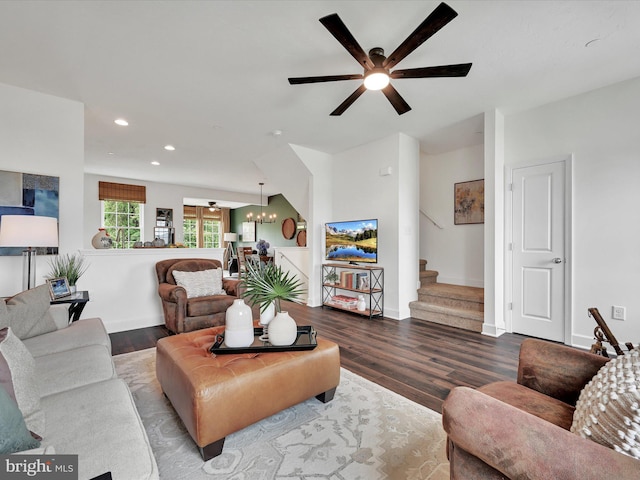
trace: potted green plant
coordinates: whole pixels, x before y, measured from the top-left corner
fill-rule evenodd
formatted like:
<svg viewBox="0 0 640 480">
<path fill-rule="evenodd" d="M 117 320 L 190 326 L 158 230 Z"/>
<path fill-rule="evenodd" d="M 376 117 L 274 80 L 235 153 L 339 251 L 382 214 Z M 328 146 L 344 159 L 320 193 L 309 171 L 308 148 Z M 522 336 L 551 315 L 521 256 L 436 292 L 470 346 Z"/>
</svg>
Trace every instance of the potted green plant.
<svg viewBox="0 0 640 480">
<path fill-rule="evenodd" d="M 303 293 L 302 282 L 289 272 L 283 271 L 281 267 L 270 262 L 265 264 L 246 264 L 246 275 L 241 281 L 241 285 L 244 290 L 244 297 L 253 305 L 259 305 L 261 312 L 265 312 L 272 304 L 275 308 L 276 316 L 263 326 L 265 333 L 262 339 L 267 339 L 273 345 L 291 345 L 297 339 L 297 325 L 287 312 L 281 310 L 281 300 L 297 302 Z"/>
<path fill-rule="evenodd" d="M 328 284 L 334 284 L 338 283 L 339 279 L 339 277 L 336 271 L 335 270 L 331 270 L 325 277 L 324 281 Z"/>
<path fill-rule="evenodd" d="M 48 278 L 66 277 L 70 287 L 72 287 L 71 290 L 75 290 L 77 281 L 86 271 L 89 265 L 86 262 L 85 257 L 78 253 L 79 254 L 67 254 L 54 256 L 49 263 L 51 269 L 48 275 Z"/>
</svg>

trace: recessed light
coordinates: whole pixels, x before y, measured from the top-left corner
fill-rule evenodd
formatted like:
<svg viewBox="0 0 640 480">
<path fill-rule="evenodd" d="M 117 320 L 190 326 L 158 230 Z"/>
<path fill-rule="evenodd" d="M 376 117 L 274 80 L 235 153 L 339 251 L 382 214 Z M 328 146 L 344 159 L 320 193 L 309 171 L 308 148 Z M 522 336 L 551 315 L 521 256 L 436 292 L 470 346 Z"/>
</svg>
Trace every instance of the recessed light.
<svg viewBox="0 0 640 480">
<path fill-rule="evenodd" d="M 165 145 L 164 148 L 165 150 L 170 151 L 174 151 L 175 149 L 175 147 L 171 145 Z"/>
<path fill-rule="evenodd" d="M 283 131 L 278 129 L 274 130 L 271 133 L 272 136 L 281 136 L 283 133 Z"/>
<path fill-rule="evenodd" d="M 119 118 L 114 121 L 117 125 L 123 126 L 127 126 L 129 125 L 127 121 L 125 119 Z"/>
<path fill-rule="evenodd" d="M 115 155 L 115 153 L 113 152 L 107 152 L 108 155 Z"/>
<path fill-rule="evenodd" d="M 152 161 L 151 164 L 155 166 L 159 166 L 160 164 L 160 162 L 156 161 Z"/>
</svg>

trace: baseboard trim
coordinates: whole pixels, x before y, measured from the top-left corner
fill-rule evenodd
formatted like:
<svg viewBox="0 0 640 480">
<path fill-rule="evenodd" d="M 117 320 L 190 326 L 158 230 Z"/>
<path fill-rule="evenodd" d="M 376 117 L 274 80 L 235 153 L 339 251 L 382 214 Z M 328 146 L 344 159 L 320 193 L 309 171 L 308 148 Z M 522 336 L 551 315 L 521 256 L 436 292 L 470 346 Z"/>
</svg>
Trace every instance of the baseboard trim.
<svg viewBox="0 0 640 480">
<path fill-rule="evenodd" d="M 498 337 L 506 333 L 506 330 L 502 328 L 498 328 L 496 325 L 492 325 L 485 323 L 483 323 L 482 330 L 481 334 L 493 337 Z"/>
</svg>

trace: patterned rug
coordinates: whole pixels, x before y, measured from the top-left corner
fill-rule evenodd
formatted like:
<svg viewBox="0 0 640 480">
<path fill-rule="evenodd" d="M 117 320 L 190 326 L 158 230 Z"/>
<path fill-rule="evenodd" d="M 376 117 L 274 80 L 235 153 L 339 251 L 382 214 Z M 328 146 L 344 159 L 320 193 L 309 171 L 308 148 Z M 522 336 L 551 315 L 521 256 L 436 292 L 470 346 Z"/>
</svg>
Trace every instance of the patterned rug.
<svg viewBox="0 0 640 480">
<path fill-rule="evenodd" d="M 311 480 L 445 480 L 449 479 L 447 459 L 445 453 L 445 438 L 440 415 L 346 370 L 341 368 L 341 381 L 333 400 L 325 405 L 314 398 L 257 423 L 227 437 L 222 455 L 204 463 L 193 441 L 161 390 L 155 376 L 155 348 L 113 357 L 118 375 L 128 383 L 151 443 L 158 465 L 161 479 L 256 480 L 288 479 Z"/>
</svg>

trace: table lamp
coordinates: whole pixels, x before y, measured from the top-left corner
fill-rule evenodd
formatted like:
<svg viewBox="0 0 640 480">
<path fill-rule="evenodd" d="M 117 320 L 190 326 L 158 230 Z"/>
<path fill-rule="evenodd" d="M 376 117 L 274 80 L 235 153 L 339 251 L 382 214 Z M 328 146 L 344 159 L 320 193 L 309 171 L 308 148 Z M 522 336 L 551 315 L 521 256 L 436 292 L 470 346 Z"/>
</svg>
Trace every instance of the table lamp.
<svg viewBox="0 0 640 480">
<path fill-rule="evenodd" d="M 58 226 L 57 219 L 52 217 L 25 215 L 3 215 L 0 219 L 0 247 L 27 247 L 23 252 L 23 289 L 27 290 L 34 287 L 36 283 L 36 251 L 34 247 L 58 247 Z"/>
</svg>

